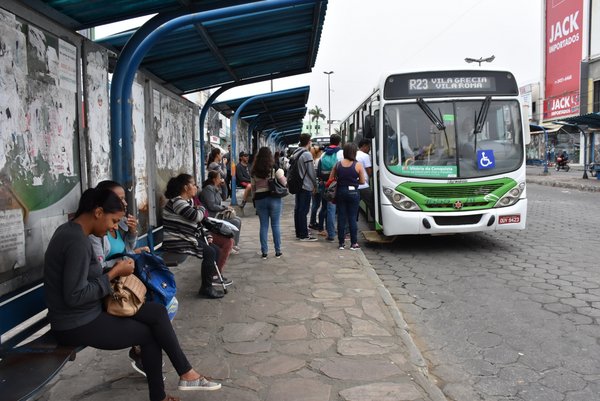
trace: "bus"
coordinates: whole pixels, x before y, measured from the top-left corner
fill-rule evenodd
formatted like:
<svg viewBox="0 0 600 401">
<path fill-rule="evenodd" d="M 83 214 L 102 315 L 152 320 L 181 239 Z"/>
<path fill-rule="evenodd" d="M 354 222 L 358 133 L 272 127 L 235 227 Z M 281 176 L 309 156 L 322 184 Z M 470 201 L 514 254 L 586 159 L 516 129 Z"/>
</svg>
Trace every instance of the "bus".
<svg viewBox="0 0 600 401">
<path fill-rule="evenodd" d="M 526 186 L 525 146 L 529 141 L 528 110 L 522 106 L 515 77 L 509 72 L 477 70 L 456 70 L 388 74 L 383 77 L 375 91 L 339 125 L 343 143 L 358 142 L 363 138 L 370 139 L 373 173 L 370 182 L 375 210 L 371 211 L 376 231 L 386 236 L 421 234 L 445 234 L 502 230 L 521 230 L 525 228 L 527 207 Z"/>
</svg>

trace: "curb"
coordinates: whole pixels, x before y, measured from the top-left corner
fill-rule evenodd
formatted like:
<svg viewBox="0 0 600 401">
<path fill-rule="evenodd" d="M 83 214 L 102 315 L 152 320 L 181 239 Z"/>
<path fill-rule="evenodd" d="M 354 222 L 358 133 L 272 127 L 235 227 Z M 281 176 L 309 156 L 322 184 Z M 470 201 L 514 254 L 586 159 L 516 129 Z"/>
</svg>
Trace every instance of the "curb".
<svg viewBox="0 0 600 401">
<path fill-rule="evenodd" d="M 432 401 L 448 401 L 443 393 L 430 377 L 427 364 L 420 351 L 414 342 L 409 332 L 409 327 L 391 294 L 387 289 L 362 251 L 361 249 L 358 253 L 361 266 L 365 271 L 370 280 L 374 282 L 383 301 L 386 305 L 397 327 L 396 331 L 404 344 L 407 348 L 410 362 L 415 368 L 414 379 L 428 395 Z"/>
<path fill-rule="evenodd" d="M 600 185 L 587 184 L 576 182 L 554 181 L 547 180 L 543 179 L 538 179 L 529 176 L 525 179 L 527 184 L 535 184 L 547 186 L 567 188 L 572 189 L 589 192 L 600 192 Z"/>
</svg>

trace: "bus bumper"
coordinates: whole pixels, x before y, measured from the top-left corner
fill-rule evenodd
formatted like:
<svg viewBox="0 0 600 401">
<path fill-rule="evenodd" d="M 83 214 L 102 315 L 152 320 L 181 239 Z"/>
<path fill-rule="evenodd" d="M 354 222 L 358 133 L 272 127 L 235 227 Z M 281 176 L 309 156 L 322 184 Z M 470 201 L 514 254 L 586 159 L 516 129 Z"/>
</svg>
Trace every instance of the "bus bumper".
<svg viewBox="0 0 600 401">
<path fill-rule="evenodd" d="M 446 234 L 503 230 L 523 230 L 526 226 L 527 199 L 522 199 L 514 205 L 508 207 L 464 212 L 445 213 L 425 212 L 405 212 L 397 210 L 391 205 L 382 205 L 383 234 L 387 236 L 398 235 L 429 234 Z"/>
</svg>

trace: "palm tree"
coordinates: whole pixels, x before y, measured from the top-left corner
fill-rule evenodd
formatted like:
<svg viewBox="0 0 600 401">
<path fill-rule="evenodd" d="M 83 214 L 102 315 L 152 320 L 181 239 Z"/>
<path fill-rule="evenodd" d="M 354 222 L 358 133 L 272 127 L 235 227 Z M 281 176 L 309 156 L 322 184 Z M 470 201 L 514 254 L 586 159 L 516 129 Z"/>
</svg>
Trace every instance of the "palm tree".
<svg viewBox="0 0 600 401">
<path fill-rule="evenodd" d="M 309 114 L 311 117 L 311 121 L 316 121 L 316 134 L 318 137 L 319 129 L 319 119 L 324 119 L 327 117 L 322 113 L 322 109 L 318 106 L 315 105 L 314 109 L 309 110 Z"/>
</svg>

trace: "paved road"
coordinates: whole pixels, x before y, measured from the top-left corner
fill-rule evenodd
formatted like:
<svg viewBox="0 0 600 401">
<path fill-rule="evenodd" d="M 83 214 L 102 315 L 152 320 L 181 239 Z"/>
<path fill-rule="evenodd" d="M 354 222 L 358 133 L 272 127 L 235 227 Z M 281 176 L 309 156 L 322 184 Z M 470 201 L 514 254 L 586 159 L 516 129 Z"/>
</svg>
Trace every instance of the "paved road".
<svg viewBox="0 0 600 401">
<path fill-rule="evenodd" d="M 526 401 L 600 401 L 600 214 L 598 210 L 600 194 L 532 184 L 528 186 L 529 207 L 527 231 L 433 237 L 400 237 L 393 245 L 364 247 L 363 251 L 396 301 L 409 324 L 415 341 L 430 365 L 430 372 L 437 377 L 439 386 L 449 400 L 464 401 L 478 400 L 495 401 L 519 400 Z"/>
</svg>

